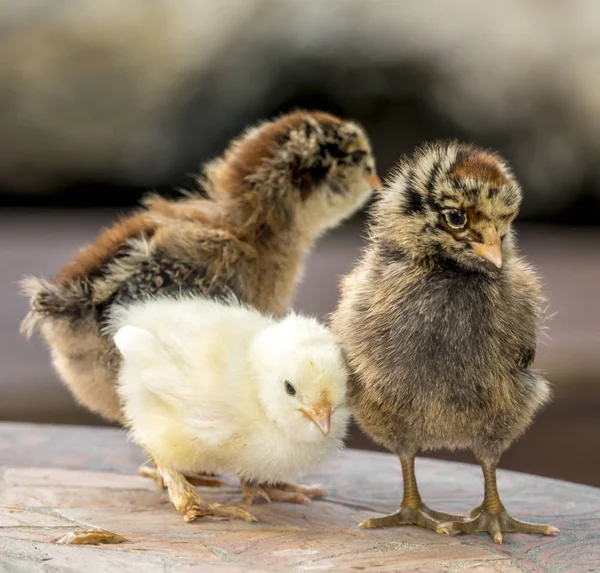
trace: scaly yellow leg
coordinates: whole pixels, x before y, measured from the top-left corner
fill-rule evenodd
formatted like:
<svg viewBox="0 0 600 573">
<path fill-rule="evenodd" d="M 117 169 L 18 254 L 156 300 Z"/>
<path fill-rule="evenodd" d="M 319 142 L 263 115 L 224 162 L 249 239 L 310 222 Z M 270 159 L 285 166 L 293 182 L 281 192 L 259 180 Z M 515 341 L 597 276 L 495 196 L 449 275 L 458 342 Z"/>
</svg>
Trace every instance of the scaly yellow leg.
<svg viewBox="0 0 600 573">
<path fill-rule="evenodd" d="M 415 525 L 435 531 L 442 522 L 451 520 L 456 521 L 466 519 L 464 517 L 431 510 L 422 501 L 418 488 L 414 468 L 415 453 L 411 454 L 400 454 L 399 457 L 402 467 L 404 486 L 404 493 L 400 508 L 397 512 L 386 516 L 369 519 L 360 523 L 358 527 L 369 528 L 375 528 L 405 525 Z"/>
<path fill-rule="evenodd" d="M 258 520 L 249 512 L 241 508 L 233 506 L 229 506 L 216 503 L 208 504 L 204 502 L 198 492 L 186 479 L 181 473 L 165 467 L 157 466 L 157 469 L 166 487 L 171 501 L 177 511 L 183 515 L 186 522 L 190 522 L 200 517 L 208 516 L 225 517 L 233 519 L 240 519 L 251 522 Z"/>
</svg>

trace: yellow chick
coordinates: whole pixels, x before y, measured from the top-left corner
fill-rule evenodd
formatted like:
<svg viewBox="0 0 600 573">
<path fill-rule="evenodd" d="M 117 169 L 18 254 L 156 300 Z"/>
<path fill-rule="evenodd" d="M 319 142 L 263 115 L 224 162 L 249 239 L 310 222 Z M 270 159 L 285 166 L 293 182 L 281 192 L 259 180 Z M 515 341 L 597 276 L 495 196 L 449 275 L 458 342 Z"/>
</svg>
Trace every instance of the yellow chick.
<svg viewBox="0 0 600 573">
<path fill-rule="evenodd" d="M 245 500 L 250 501 L 255 493 L 269 499 L 285 500 L 290 486 L 283 482 L 318 464 L 331 452 L 341 447 L 349 418 L 346 402 L 347 371 L 343 357 L 329 330 L 314 319 L 291 314 L 277 321 L 235 301 L 217 301 L 199 297 L 169 298 L 164 297 L 117 307 L 112 311 L 108 329 L 123 358 L 119 374 L 118 390 L 126 420 L 133 439 L 148 452 L 164 481 L 173 504 L 188 522 L 207 514 L 256 521 L 251 513 L 238 507 L 204 503 L 197 490 L 182 476 L 199 470 L 233 475 L 241 478 Z"/>
</svg>

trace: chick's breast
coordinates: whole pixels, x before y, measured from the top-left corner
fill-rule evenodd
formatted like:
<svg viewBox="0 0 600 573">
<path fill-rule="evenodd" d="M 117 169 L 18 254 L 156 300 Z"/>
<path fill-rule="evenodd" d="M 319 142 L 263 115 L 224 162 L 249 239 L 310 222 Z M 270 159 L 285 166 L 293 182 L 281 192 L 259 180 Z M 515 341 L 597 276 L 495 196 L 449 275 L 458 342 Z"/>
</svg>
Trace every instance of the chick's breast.
<svg viewBox="0 0 600 573">
<path fill-rule="evenodd" d="M 404 443 L 417 444 L 423 448 L 471 446 L 474 433 L 486 431 L 505 432 L 522 432 L 537 404 L 540 387 L 544 395 L 545 382 L 526 370 L 535 346 L 536 316 L 535 302 L 524 287 L 517 286 L 508 276 L 494 277 L 445 269 L 433 270 L 427 274 L 412 272 L 409 265 L 387 265 L 358 269 L 348 285 L 349 291 L 333 318 L 333 327 L 343 347 L 353 373 L 349 392 L 358 421 L 377 441 L 395 451 Z"/>
<path fill-rule="evenodd" d="M 273 484 L 294 479 L 316 466 L 335 451 L 341 449 L 349 418 L 349 412 L 345 407 L 341 407 L 333 413 L 331 420 L 331 430 L 328 436 L 314 441 L 305 441 L 301 439 L 296 439 L 285 434 L 282 430 L 271 423 L 261 420 L 247 432 L 245 446 L 239 453 L 238 466 L 231 471 L 240 477 L 260 482 Z"/>
</svg>

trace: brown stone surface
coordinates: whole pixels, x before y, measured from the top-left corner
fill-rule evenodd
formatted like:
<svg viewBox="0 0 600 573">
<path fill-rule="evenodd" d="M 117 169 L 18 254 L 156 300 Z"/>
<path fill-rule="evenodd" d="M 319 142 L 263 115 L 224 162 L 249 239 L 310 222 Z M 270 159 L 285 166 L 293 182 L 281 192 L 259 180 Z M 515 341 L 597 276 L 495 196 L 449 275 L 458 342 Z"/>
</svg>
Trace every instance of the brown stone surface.
<svg viewBox="0 0 600 573">
<path fill-rule="evenodd" d="M 486 535 L 447 537 L 413 527 L 360 531 L 355 524 L 368 516 L 394 510 L 401 498 L 401 476 L 396 459 L 386 454 L 346 451 L 306 477 L 306 483 L 320 482 L 331 494 L 309 506 L 259 503 L 252 508 L 259 520 L 256 524 L 207 518 L 188 524 L 171 507 L 164 492 L 156 490 L 152 482 L 136 476 L 136 468 L 145 457 L 127 441 L 124 431 L 68 427 L 41 427 L 0 424 L 0 457 L 3 461 L 0 486 L 0 572 L 96 572 L 239 573 L 262 573 L 292 571 L 447 573 L 457 571 L 503 573 L 553 571 L 583 572 L 600 570 L 600 490 L 501 470 L 498 483 L 506 504 L 515 515 L 524 519 L 549 521 L 562 529 L 561 536 L 554 538 L 507 534 L 504 546 L 494 545 Z M 464 513 L 480 502 L 482 483 L 477 466 L 421 459 L 416 466 L 423 494 L 430 507 Z M 104 528 L 128 539 L 125 544 L 100 546 L 58 546 L 50 542 L 73 530 Z M 240 503 L 240 489 L 233 479 L 228 486 L 201 491 L 208 501 Z M 28 459 L 28 467 L 15 467 Z"/>
</svg>

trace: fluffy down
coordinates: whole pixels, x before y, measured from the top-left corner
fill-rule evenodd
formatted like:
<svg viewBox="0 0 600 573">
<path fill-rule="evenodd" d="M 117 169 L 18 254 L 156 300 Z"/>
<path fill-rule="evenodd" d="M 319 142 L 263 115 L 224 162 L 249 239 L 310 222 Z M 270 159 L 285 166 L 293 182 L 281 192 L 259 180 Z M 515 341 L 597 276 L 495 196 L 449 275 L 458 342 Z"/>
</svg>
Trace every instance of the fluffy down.
<svg viewBox="0 0 600 573">
<path fill-rule="evenodd" d="M 156 296 L 177 296 L 181 293 L 216 298 L 231 295 L 264 313 L 282 316 L 290 309 L 307 255 L 322 234 L 356 211 L 380 184 L 368 136 L 360 126 L 324 113 L 300 110 L 257 125 L 232 141 L 222 156 L 204 166 L 198 181 L 201 191 L 176 201 L 154 196 L 145 199 L 142 207 L 102 232 L 95 241 L 84 247 L 51 281 L 31 277 L 22 283 L 32 307 L 21 327 L 27 337 L 38 330 L 49 346 L 55 370 L 80 404 L 112 421 L 121 422 L 123 418 L 115 385 L 121 357 L 110 337 L 103 335 L 106 319 L 113 307 Z"/>
<path fill-rule="evenodd" d="M 227 303 L 201 298 L 161 298 L 114 308 L 109 329 L 122 356 L 118 388 L 127 424 L 134 440 L 148 452 L 158 467 L 185 473 L 200 470 L 231 474 L 245 481 L 271 484 L 294 477 L 320 462 L 331 452 L 341 447 L 349 415 L 345 404 L 347 374 L 343 358 L 328 329 L 313 319 L 291 314 L 278 321 L 265 317 L 255 310 L 236 303 Z"/>
<path fill-rule="evenodd" d="M 459 142 L 440 142 L 423 146 L 399 164 L 395 174 L 380 195 L 373 212 L 369 241 L 361 261 L 343 283 L 341 302 L 330 321 L 343 350 L 352 374 L 348 398 L 358 423 L 377 442 L 399 455 L 404 477 L 404 496 L 399 510 L 393 515 L 366 520 L 363 527 L 415 524 L 441 533 L 487 531 L 496 542 L 503 542 L 502 532 L 555 534 L 555 527 L 521 522 L 511 517 L 502 505 L 496 486 L 496 467 L 502 453 L 528 427 L 536 411 L 549 399 L 548 382 L 532 368 L 544 302 L 540 282 L 533 269 L 517 254 L 512 228 L 521 202 L 522 190 L 504 159 L 492 152 Z M 467 518 L 432 510 L 421 501 L 414 470 L 414 457 L 420 450 L 467 448 L 473 451 L 483 470 L 485 485 L 484 502 Z"/>
</svg>

